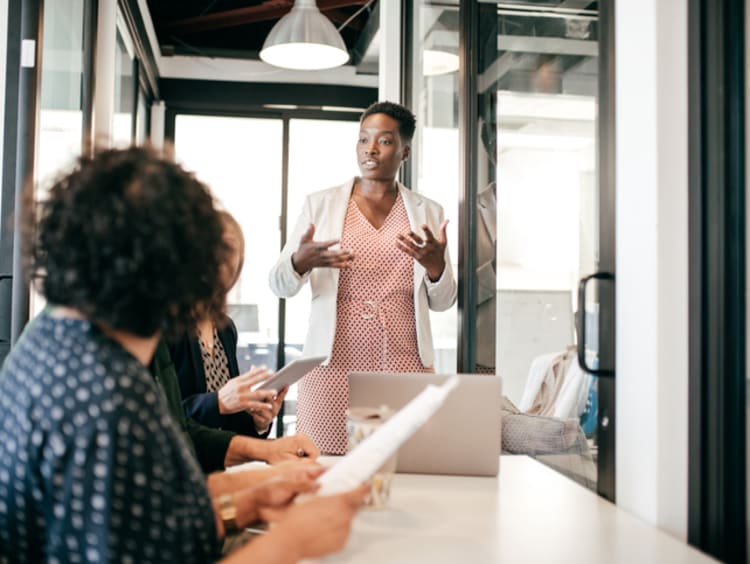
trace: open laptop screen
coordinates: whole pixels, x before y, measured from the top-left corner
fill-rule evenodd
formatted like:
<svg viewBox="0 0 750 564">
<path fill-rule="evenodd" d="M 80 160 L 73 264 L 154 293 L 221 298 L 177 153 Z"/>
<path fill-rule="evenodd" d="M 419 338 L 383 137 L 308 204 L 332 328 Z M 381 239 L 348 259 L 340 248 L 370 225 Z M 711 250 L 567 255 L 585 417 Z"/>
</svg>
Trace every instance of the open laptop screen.
<svg viewBox="0 0 750 564">
<path fill-rule="evenodd" d="M 497 475 L 501 445 L 501 379 L 493 375 L 460 374 L 459 385 L 451 394 L 444 404 L 422 428 L 398 450 L 396 472 L 490 476 Z M 421 373 L 356 372 L 349 375 L 349 407 L 378 407 L 384 404 L 395 410 L 400 409 L 430 383 L 442 384 L 449 376 Z"/>
</svg>

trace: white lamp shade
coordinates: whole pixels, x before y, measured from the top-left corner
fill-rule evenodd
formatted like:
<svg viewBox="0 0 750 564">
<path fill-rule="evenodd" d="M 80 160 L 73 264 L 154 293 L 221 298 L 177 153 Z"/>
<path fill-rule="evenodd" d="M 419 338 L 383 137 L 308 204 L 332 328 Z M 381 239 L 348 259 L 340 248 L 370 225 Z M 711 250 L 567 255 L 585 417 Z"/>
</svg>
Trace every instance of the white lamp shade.
<svg viewBox="0 0 750 564">
<path fill-rule="evenodd" d="M 292 10 L 278 21 L 268 35 L 260 52 L 260 58 L 267 63 L 279 67 L 303 70 L 314 70 L 330 68 L 345 64 L 350 57 L 343 40 L 331 21 L 318 10 L 315 0 L 296 0 Z"/>
<path fill-rule="evenodd" d="M 433 76 L 451 73 L 459 70 L 459 58 L 457 54 L 451 53 L 444 50 L 434 49 L 427 49 L 423 51 L 423 76 Z"/>
</svg>

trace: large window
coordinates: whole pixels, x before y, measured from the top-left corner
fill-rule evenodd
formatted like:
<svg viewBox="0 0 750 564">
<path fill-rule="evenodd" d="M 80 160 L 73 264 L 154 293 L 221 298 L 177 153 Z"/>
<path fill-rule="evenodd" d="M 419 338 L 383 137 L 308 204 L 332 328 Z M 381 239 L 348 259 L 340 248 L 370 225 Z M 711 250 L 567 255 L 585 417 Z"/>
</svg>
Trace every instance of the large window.
<svg viewBox="0 0 750 564">
<path fill-rule="evenodd" d="M 276 369 L 276 351 L 278 340 L 278 303 L 267 284 L 267 276 L 279 253 L 279 219 L 281 211 L 282 165 L 282 121 L 277 119 L 180 115 L 176 117 L 175 136 L 175 150 L 177 159 L 209 185 L 221 206 L 231 213 L 242 226 L 246 243 L 244 268 L 239 280 L 229 295 L 229 311 L 239 330 L 238 359 L 241 371 L 247 370 L 251 365 L 265 365 L 272 369 Z"/>
</svg>

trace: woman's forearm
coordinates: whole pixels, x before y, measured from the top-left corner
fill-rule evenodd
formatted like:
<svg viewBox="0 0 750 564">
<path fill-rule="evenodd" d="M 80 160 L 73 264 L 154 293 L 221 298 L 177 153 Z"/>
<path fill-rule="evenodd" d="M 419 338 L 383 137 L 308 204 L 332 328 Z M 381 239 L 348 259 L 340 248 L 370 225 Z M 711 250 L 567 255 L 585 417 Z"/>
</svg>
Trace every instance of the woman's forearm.
<svg viewBox="0 0 750 564">
<path fill-rule="evenodd" d="M 216 472 L 209 475 L 207 481 L 207 485 L 212 498 L 217 498 L 222 495 L 230 494 L 256 486 L 273 477 L 278 473 L 270 466 L 269 468 L 260 468 L 234 472 Z"/>
<path fill-rule="evenodd" d="M 235 514 L 235 526 L 240 530 L 244 529 L 252 523 L 258 520 L 258 515 L 257 504 L 253 488 L 248 488 L 229 494 L 222 494 L 229 497 L 229 503 L 234 506 Z M 221 517 L 221 496 L 212 498 L 218 538 L 224 538 L 226 534 L 224 523 Z"/>
</svg>

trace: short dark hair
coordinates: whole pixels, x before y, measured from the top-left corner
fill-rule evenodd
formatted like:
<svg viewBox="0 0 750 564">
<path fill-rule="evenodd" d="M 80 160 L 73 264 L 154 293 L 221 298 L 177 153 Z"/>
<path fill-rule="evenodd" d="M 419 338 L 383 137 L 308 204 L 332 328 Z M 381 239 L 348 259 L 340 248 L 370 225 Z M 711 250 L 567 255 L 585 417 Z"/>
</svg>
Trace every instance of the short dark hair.
<svg viewBox="0 0 750 564">
<path fill-rule="evenodd" d="M 230 249 L 223 240 L 222 223 L 207 187 L 176 164 L 160 157 L 155 151 L 145 148 L 104 151 L 92 157 L 81 157 L 72 172 L 58 179 L 50 189 L 48 198 L 41 203 L 37 231 L 28 248 L 31 276 L 49 303 L 77 308 L 90 320 L 145 337 L 162 330 L 166 336 L 174 336 L 195 327 L 191 310 L 198 303 L 210 304 L 212 311 L 223 312 L 224 295 L 218 266 L 229 257 Z M 26 221 L 34 221 L 32 212 Z"/>
<path fill-rule="evenodd" d="M 411 143 L 416 127 L 416 117 L 409 109 L 402 105 L 387 101 L 382 101 L 371 104 L 363 113 L 360 119 L 360 124 L 370 115 L 381 113 L 387 115 L 395 120 L 399 123 L 399 133 L 401 137 L 407 144 Z"/>
</svg>

